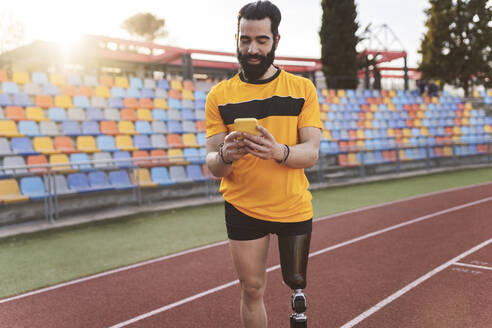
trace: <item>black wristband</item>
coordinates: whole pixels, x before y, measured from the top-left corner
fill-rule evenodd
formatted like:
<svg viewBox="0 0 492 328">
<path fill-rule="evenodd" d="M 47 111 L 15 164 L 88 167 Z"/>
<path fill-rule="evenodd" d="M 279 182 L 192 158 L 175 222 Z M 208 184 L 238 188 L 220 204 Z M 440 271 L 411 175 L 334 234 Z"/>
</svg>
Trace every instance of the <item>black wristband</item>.
<svg viewBox="0 0 492 328">
<path fill-rule="evenodd" d="M 290 147 L 288 145 L 284 144 L 285 148 L 284 149 L 284 154 L 283 159 L 279 161 L 275 159 L 276 163 L 280 164 L 284 164 L 288 158 L 290 154 Z"/>
<path fill-rule="evenodd" d="M 223 154 L 223 149 L 224 143 L 220 143 L 218 146 L 218 153 L 221 160 L 224 164 L 228 165 L 232 165 L 232 161 L 230 162 L 228 162 L 224 159 Z"/>
</svg>

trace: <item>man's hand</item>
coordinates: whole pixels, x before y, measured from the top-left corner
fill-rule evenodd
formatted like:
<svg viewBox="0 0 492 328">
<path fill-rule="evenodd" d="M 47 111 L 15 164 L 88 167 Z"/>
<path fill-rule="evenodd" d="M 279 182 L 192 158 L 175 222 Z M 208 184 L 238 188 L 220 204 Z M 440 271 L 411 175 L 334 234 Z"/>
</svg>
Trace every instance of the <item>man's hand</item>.
<svg viewBox="0 0 492 328">
<path fill-rule="evenodd" d="M 276 141 L 272 134 L 265 128 L 259 125 L 258 124 L 257 129 L 259 132 L 259 136 L 255 136 L 247 133 L 242 133 L 243 138 L 244 148 L 246 152 L 265 160 L 274 159 L 280 161 L 283 159 L 285 146 L 276 142 Z"/>
<path fill-rule="evenodd" d="M 233 131 L 225 137 L 223 146 L 222 151 L 223 159 L 228 162 L 233 162 L 238 160 L 248 153 L 245 146 L 244 137 L 241 141 L 237 139 L 243 135 L 239 132 Z"/>
</svg>

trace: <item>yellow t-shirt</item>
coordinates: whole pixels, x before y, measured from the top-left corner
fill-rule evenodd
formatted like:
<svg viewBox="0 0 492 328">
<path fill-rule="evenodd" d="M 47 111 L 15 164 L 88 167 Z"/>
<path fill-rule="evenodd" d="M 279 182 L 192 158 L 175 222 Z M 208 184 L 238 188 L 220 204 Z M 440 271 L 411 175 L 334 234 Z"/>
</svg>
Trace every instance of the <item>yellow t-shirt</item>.
<svg viewBox="0 0 492 328">
<path fill-rule="evenodd" d="M 291 146 L 299 143 L 299 129 L 305 127 L 322 128 L 317 93 L 311 81 L 279 69 L 275 75 L 264 81 L 248 82 L 239 74 L 214 86 L 206 98 L 206 138 L 224 132 L 228 133 L 234 130 L 234 118 L 257 118 L 260 125 L 264 127 L 273 135 L 277 142 Z M 267 161 L 248 154 L 234 163 L 232 172 L 222 179 L 220 189 L 225 200 L 233 205 L 240 211 L 252 217 L 263 220 L 281 222 L 300 222 L 313 218 L 312 197 L 308 189 L 309 183 L 302 169 L 293 169 L 276 163 L 273 159 Z"/>
</svg>

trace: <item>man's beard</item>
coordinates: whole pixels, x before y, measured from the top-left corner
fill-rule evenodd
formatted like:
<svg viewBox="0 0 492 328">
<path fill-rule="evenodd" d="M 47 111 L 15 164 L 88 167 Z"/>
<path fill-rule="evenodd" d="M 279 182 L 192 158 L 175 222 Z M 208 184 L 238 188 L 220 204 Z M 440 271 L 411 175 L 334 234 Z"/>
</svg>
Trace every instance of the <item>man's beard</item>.
<svg viewBox="0 0 492 328">
<path fill-rule="evenodd" d="M 249 81 L 255 81 L 260 79 L 266 72 L 273 62 L 275 57 L 275 48 L 273 44 L 271 51 L 265 56 L 258 54 L 253 55 L 245 54 L 240 53 L 239 49 L 237 49 L 237 57 L 241 67 L 243 73 L 245 78 Z M 261 61 L 257 64 L 251 64 L 247 61 L 251 59 L 258 59 Z"/>
</svg>

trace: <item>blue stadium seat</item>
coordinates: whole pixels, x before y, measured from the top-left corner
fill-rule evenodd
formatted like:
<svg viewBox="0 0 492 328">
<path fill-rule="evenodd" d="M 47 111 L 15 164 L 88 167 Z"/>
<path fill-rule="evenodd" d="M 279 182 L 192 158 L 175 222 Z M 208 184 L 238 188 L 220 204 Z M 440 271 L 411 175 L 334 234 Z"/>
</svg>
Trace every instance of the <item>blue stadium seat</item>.
<svg viewBox="0 0 492 328">
<path fill-rule="evenodd" d="M 155 119 L 153 120 L 168 121 L 167 114 L 166 110 L 162 109 L 153 109 L 152 112 L 152 117 Z"/>
<path fill-rule="evenodd" d="M 135 147 L 141 150 L 150 150 L 155 148 L 153 147 L 152 147 L 149 136 L 145 135 L 135 135 L 133 138 L 133 143 Z"/>
<path fill-rule="evenodd" d="M 81 108 L 86 108 L 91 107 L 91 105 L 87 96 L 74 96 L 73 99 L 73 103 L 74 107 Z"/>
<path fill-rule="evenodd" d="M 126 97 L 126 94 L 124 89 L 120 87 L 113 86 L 110 90 L 111 97 L 117 97 L 122 98 Z"/>
<path fill-rule="evenodd" d="M 107 103 L 107 107 L 112 108 L 116 108 L 120 109 L 124 107 L 122 98 L 116 97 L 110 97 L 112 98 L 108 98 Z"/>
<path fill-rule="evenodd" d="M 141 99 L 141 94 L 139 90 L 135 88 L 131 88 L 131 87 L 126 90 L 126 97 L 135 98 L 139 99 L 140 97 Z"/>
<path fill-rule="evenodd" d="M 72 153 L 74 154 L 70 154 L 70 159 L 71 167 L 76 170 L 88 170 L 92 169 L 92 168 L 91 164 L 87 163 L 89 160 L 88 154 L 84 153 Z"/>
<path fill-rule="evenodd" d="M 39 153 L 33 150 L 31 139 L 27 137 L 15 137 L 11 139 L 11 148 L 13 152 L 22 155 L 32 155 L 39 154 Z"/>
<path fill-rule="evenodd" d="M 67 76 L 67 84 L 74 86 L 79 86 L 83 84 L 81 76 L 77 74 L 71 74 Z"/>
<path fill-rule="evenodd" d="M 200 158 L 200 156 L 199 152 L 197 148 L 185 148 L 183 151 L 183 156 L 184 154 L 185 161 L 196 164 L 201 164 L 205 162 Z"/>
<path fill-rule="evenodd" d="M 48 111 L 48 115 L 49 119 L 56 122 L 65 121 L 67 120 L 67 114 L 64 108 L 56 107 L 50 107 Z"/>
<path fill-rule="evenodd" d="M 203 110 L 205 109 L 206 101 L 205 99 L 197 99 L 195 102 L 195 109 L 199 109 Z"/>
<path fill-rule="evenodd" d="M 118 171 L 113 171 L 109 173 L 109 179 L 111 186 L 115 189 L 129 189 L 134 187 L 131 182 L 128 174 L 126 170 L 120 170 Z"/>
<path fill-rule="evenodd" d="M 128 167 L 132 166 L 132 160 L 129 152 L 127 151 L 116 151 L 113 156 L 113 158 L 115 161 L 115 165 L 119 167 Z"/>
<path fill-rule="evenodd" d="M 22 195 L 28 196 L 32 199 L 38 199 L 47 198 L 48 194 L 45 189 L 45 186 L 40 176 L 36 176 L 34 177 L 25 177 L 20 179 L 20 187 Z"/>
<path fill-rule="evenodd" d="M 141 134 L 151 134 L 153 133 L 149 122 L 145 121 L 136 121 L 135 124 L 135 131 Z"/>
<path fill-rule="evenodd" d="M 117 151 L 118 149 L 115 145 L 115 141 L 113 136 L 105 135 L 101 135 L 96 137 L 96 140 L 97 148 L 104 152 L 104 151 L 108 152 L 113 151 Z"/>
<path fill-rule="evenodd" d="M 187 176 L 193 180 L 198 182 L 201 181 L 205 181 L 209 179 L 207 178 L 205 178 L 202 174 L 201 166 L 199 165 L 191 164 L 186 167 Z"/>
<path fill-rule="evenodd" d="M 45 72 L 33 72 L 31 75 L 31 81 L 34 83 L 43 85 L 49 83 L 47 75 Z"/>
<path fill-rule="evenodd" d="M 154 92 L 152 89 L 144 88 L 141 91 L 141 98 L 148 98 L 153 99 L 155 97 Z"/>
<path fill-rule="evenodd" d="M 195 91 L 194 94 L 195 100 L 206 100 L 206 93 L 203 91 Z"/>
<path fill-rule="evenodd" d="M 68 175 L 67 180 L 69 189 L 80 193 L 84 192 L 88 192 L 92 191 L 87 178 L 86 174 L 82 173 L 73 173 Z"/>
<path fill-rule="evenodd" d="M 2 82 L 2 87 L 3 93 L 10 94 L 14 94 L 19 92 L 19 89 L 17 83 L 8 81 L 4 82 Z"/>
<path fill-rule="evenodd" d="M 129 82 L 130 87 L 133 88 L 138 89 L 142 89 L 143 87 L 142 79 L 137 77 L 130 77 Z"/>
<path fill-rule="evenodd" d="M 158 80 L 157 83 L 157 87 L 161 89 L 168 90 L 170 89 L 170 85 L 168 80 L 164 79 L 160 80 Z"/>
<path fill-rule="evenodd" d="M 79 123 L 75 121 L 64 121 L 62 124 L 62 132 L 64 135 L 71 136 L 78 136 L 82 135 L 81 129 Z"/>
<path fill-rule="evenodd" d="M 181 134 L 179 133 L 184 133 L 181 123 L 179 121 L 170 120 L 168 123 L 167 127 L 168 129 L 168 133 L 176 133 Z"/>
<path fill-rule="evenodd" d="M 89 135 L 96 136 L 101 134 L 100 131 L 98 122 L 92 121 L 86 121 L 82 122 L 82 134 L 85 135 Z"/>
<path fill-rule="evenodd" d="M 169 108 L 174 109 L 182 109 L 182 105 L 180 100 L 172 98 L 169 98 L 167 101 Z"/>
<path fill-rule="evenodd" d="M 172 185 L 176 183 L 177 182 L 172 181 L 169 176 L 168 169 L 165 167 L 153 167 L 150 172 L 152 181 L 159 184 L 160 185 Z"/>
<path fill-rule="evenodd" d="M 53 96 L 60 95 L 60 90 L 56 85 L 49 83 L 48 83 L 44 85 L 43 88 L 42 94 L 47 95 Z"/>
<path fill-rule="evenodd" d="M 9 106 L 14 105 L 12 101 L 11 96 L 5 93 L 0 93 L 0 106 Z"/>
<path fill-rule="evenodd" d="M 39 131 L 38 125 L 33 121 L 19 121 L 18 124 L 18 129 L 19 133 L 23 134 L 23 135 L 32 137 L 35 136 L 41 136 L 41 134 Z"/>
<path fill-rule="evenodd" d="M 17 106 L 21 106 L 25 107 L 27 106 L 31 106 L 32 104 L 28 95 L 24 93 L 17 93 L 13 95 L 14 105 Z"/>
<path fill-rule="evenodd" d="M 109 182 L 105 172 L 99 171 L 93 171 L 88 174 L 89 178 L 89 184 L 91 187 L 91 189 L 95 191 L 112 190 L 113 188 Z"/>
</svg>

